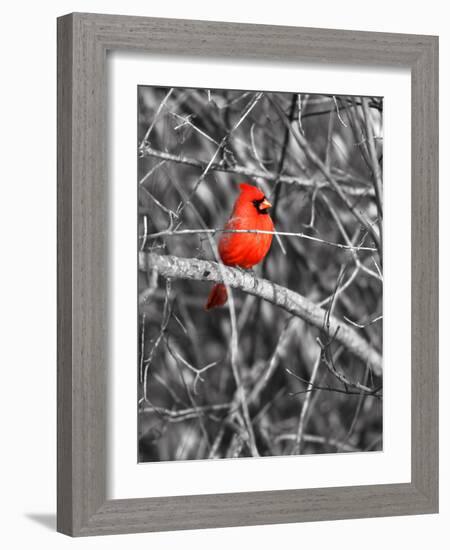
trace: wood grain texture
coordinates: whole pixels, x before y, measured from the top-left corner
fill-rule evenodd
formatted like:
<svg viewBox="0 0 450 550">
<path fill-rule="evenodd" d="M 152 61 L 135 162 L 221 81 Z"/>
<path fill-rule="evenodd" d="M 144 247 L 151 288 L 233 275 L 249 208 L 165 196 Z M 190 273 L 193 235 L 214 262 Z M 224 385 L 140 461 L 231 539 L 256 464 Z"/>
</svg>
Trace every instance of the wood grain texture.
<svg viewBox="0 0 450 550">
<path fill-rule="evenodd" d="M 58 531 L 75 536 L 117 533 L 280 523 L 437 512 L 438 507 L 438 284 L 438 76 L 438 41 L 436 37 L 362 32 L 85 14 L 71 14 L 58 19 Z M 108 188 L 106 174 L 106 52 L 112 49 L 130 49 L 151 54 L 166 54 L 244 58 L 293 62 L 302 61 L 335 64 L 356 64 L 411 67 L 412 77 L 412 482 L 404 484 L 121 500 L 106 500 L 106 388 L 108 363 L 108 276 Z"/>
<path fill-rule="evenodd" d="M 73 534 L 79 532 L 106 499 L 106 423 L 107 325 L 107 232 L 108 191 L 106 178 L 105 113 L 106 100 L 105 49 L 79 17 L 74 15 L 58 20 L 59 62 L 63 78 L 59 79 L 60 121 L 58 142 L 60 170 L 58 215 L 61 225 L 59 237 L 58 262 L 60 274 L 59 321 L 66 328 L 59 331 L 58 348 L 60 352 L 58 409 L 61 420 L 59 427 L 59 438 L 63 454 L 58 462 L 58 477 L 64 485 L 58 496 L 58 529 Z M 70 461 L 67 465 L 64 458 L 70 452 Z M 71 504 L 66 512 L 67 501 Z"/>
<path fill-rule="evenodd" d="M 71 98 L 72 80 L 72 19 L 68 17 L 58 21 L 58 47 L 57 70 L 58 94 L 58 138 L 57 173 L 58 180 L 57 191 L 58 214 L 57 227 L 57 284 L 58 288 L 57 303 L 58 313 L 57 336 L 57 360 L 58 364 L 57 381 L 58 402 L 57 407 L 57 426 L 58 434 L 57 457 L 57 529 L 64 532 L 70 532 L 72 524 L 73 481 L 71 476 L 72 466 L 72 385 L 70 381 L 72 370 L 72 294 L 71 290 L 72 274 L 72 232 L 71 228 L 72 212 L 72 181 L 71 177 L 72 165 L 72 102 Z"/>
<path fill-rule="evenodd" d="M 438 328 L 439 321 L 438 270 L 438 161 L 439 157 L 438 140 L 438 41 L 435 37 L 418 58 L 412 68 L 412 232 L 411 236 L 412 266 L 412 317 L 411 322 L 412 356 L 412 480 L 417 489 L 429 498 L 437 512 L 438 508 Z"/>
</svg>

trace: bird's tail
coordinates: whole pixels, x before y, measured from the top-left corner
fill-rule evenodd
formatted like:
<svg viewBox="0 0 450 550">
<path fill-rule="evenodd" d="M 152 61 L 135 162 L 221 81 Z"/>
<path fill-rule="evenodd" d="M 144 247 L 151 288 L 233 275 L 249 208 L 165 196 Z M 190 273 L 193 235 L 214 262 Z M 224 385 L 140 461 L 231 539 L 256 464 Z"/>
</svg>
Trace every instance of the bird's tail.
<svg viewBox="0 0 450 550">
<path fill-rule="evenodd" d="M 205 308 L 207 310 L 224 305 L 227 301 L 227 292 L 226 288 L 224 284 L 217 284 L 213 286 L 210 292 Z"/>
</svg>

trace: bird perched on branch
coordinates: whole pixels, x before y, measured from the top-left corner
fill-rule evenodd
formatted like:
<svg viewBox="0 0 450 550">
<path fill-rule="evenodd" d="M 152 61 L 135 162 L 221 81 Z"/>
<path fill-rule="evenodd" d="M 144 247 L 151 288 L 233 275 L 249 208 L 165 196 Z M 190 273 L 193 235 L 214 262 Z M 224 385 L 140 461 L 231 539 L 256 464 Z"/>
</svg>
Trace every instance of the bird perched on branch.
<svg viewBox="0 0 450 550">
<path fill-rule="evenodd" d="M 240 183 L 240 193 L 234 205 L 230 218 L 226 224 L 218 245 L 219 255 L 223 263 L 228 266 L 250 269 L 261 262 L 267 254 L 270 248 L 273 236 L 269 233 L 243 232 L 232 232 L 236 230 L 244 231 L 251 230 L 273 232 L 274 228 L 273 222 L 269 214 L 270 203 L 260 189 L 246 183 Z M 227 300 L 227 291 L 224 284 L 215 284 L 210 293 L 205 308 L 208 310 L 225 304 Z"/>
</svg>

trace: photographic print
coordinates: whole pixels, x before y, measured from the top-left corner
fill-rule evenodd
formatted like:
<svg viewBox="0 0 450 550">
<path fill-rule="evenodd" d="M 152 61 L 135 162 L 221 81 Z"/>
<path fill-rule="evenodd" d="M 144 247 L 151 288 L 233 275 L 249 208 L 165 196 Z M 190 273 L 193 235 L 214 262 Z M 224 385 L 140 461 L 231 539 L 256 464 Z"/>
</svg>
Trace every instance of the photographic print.
<svg viewBox="0 0 450 550">
<path fill-rule="evenodd" d="M 329 89 L 322 93 L 225 90 L 139 86 L 137 92 L 138 225 L 137 230 L 138 324 L 137 367 L 138 461 L 143 462 L 382 451 L 383 447 L 382 317 L 383 313 L 383 98 L 335 95 Z"/>
</svg>

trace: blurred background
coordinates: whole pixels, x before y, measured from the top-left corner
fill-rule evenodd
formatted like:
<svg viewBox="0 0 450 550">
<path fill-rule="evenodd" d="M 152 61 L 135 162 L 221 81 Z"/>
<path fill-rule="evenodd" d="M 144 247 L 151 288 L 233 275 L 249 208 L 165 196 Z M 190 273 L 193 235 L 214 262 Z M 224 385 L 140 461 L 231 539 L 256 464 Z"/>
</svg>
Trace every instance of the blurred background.
<svg viewBox="0 0 450 550">
<path fill-rule="evenodd" d="M 207 236 L 203 234 L 176 234 L 183 229 L 223 228 L 238 194 L 238 183 L 246 181 L 262 188 L 273 205 L 271 213 L 277 231 L 301 233 L 305 236 L 274 237 L 270 252 L 254 273 L 301 294 L 351 327 L 381 354 L 382 347 L 382 190 L 380 186 L 383 144 L 382 99 L 293 93 L 138 87 L 139 251 L 173 255 L 185 258 L 215 259 Z M 152 270 L 139 272 L 139 345 L 138 374 L 139 462 L 382 450 L 382 379 L 329 335 L 276 306 L 239 291 L 234 291 L 239 341 L 238 359 L 249 419 L 240 403 L 230 357 L 230 315 L 227 307 L 206 312 L 204 306 L 212 283 L 172 278 L 168 281 Z M 297 136 L 303 137 L 320 162 L 313 162 Z M 324 169 L 339 187 L 338 193 L 324 174 Z"/>
</svg>

